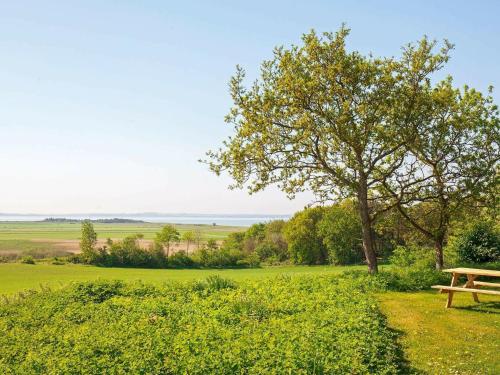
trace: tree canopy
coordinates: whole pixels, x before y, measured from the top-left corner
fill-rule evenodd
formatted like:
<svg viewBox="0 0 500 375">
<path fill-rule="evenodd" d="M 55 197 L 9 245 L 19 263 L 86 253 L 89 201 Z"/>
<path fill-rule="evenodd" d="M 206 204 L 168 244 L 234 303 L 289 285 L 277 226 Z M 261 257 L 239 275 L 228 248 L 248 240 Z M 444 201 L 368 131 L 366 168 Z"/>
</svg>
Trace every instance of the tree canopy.
<svg viewBox="0 0 500 375">
<path fill-rule="evenodd" d="M 422 103 L 422 93 L 430 81 L 430 76 L 442 67 L 449 57 L 451 46 L 446 40 L 441 50 L 434 52 L 435 44 L 425 38 L 415 45 L 405 47 L 401 58 L 377 58 L 347 51 L 345 43 L 349 30 L 343 26 L 338 32 L 318 35 L 313 31 L 302 36 L 303 45 L 275 48 L 272 59 L 262 63 L 260 76 L 249 89 L 243 86 L 245 71 L 239 67 L 230 82 L 230 90 L 234 104 L 225 121 L 234 126 L 234 133 L 219 150 L 208 152 L 210 168 L 218 174 L 226 170 L 235 181 L 233 188 L 246 186 L 251 193 L 259 191 L 274 183 L 291 198 L 298 192 L 308 189 L 315 193 L 319 202 L 346 197 L 355 197 L 362 225 L 364 254 L 371 273 L 378 272 L 373 236 L 373 223 L 379 214 L 387 209 L 382 189 L 384 184 L 405 162 L 407 139 L 399 136 L 402 129 L 414 129 L 413 125 L 427 108 Z"/>
</svg>

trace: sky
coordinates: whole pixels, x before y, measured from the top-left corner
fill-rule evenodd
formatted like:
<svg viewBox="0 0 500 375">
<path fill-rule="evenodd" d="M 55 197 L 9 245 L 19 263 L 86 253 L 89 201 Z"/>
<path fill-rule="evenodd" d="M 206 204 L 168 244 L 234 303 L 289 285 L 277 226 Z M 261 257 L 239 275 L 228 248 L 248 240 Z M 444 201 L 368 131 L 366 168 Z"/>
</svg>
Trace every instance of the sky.
<svg viewBox="0 0 500 375">
<path fill-rule="evenodd" d="M 28 1 L 0 1 L 0 213 L 123 213 L 146 212 L 181 213 L 225 213 L 288 214 L 301 209 L 314 199 L 310 193 L 301 194 L 291 201 L 275 188 L 250 196 L 246 192 L 226 189 L 231 181 L 228 176 L 217 177 L 198 161 L 208 149 L 216 149 L 232 130 L 223 120 L 231 105 L 227 84 L 238 63 L 247 70 L 249 80 L 256 79 L 261 61 L 271 57 L 274 46 L 300 43 L 300 36 L 312 28 L 320 32 L 337 30 L 343 22 L 352 29 L 347 48 L 380 56 L 398 56 L 402 45 L 416 41 L 424 35 L 440 40 L 446 38 L 456 45 L 452 57 L 442 74 L 452 74 L 456 85 L 467 84 L 483 91 L 490 85 L 500 88 L 500 41 L 500 1 L 254 1 Z"/>
</svg>

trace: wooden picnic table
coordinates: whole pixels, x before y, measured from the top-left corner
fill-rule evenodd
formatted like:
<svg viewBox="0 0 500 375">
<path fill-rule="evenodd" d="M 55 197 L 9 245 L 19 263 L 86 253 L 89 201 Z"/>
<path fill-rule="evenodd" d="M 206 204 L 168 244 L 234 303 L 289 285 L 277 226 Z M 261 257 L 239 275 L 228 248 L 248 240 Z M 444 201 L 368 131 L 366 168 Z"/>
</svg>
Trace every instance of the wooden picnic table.
<svg viewBox="0 0 500 375">
<path fill-rule="evenodd" d="M 480 281 L 475 280 L 480 276 L 493 277 L 500 277 L 500 271 L 483 269 L 465 268 L 444 269 L 443 272 L 447 272 L 452 274 L 451 286 L 435 285 L 431 287 L 435 289 L 439 289 L 441 293 L 448 293 L 448 296 L 446 304 L 446 308 L 451 307 L 454 292 L 471 292 L 475 302 L 479 302 L 478 294 L 496 295 L 500 296 L 500 291 L 488 289 L 478 289 L 481 287 L 500 288 L 500 284 L 496 283 Z M 467 282 L 461 287 L 457 286 L 460 276 L 467 276 Z"/>
</svg>

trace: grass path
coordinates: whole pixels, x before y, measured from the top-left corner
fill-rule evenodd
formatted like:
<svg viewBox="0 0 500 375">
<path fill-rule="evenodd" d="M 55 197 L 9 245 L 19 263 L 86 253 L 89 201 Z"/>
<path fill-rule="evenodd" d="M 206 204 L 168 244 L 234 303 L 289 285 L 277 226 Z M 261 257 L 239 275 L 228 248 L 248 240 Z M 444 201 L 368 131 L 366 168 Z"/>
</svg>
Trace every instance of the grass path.
<svg viewBox="0 0 500 375">
<path fill-rule="evenodd" d="M 492 296 L 479 295 L 481 303 L 477 304 L 473 302 L 472 297 L 469 293 L 458 293 L 454 295 L 453 308 L 449 309 L 444 308 L 446 296 L 438 294 L 434 291 L 414 293 L 398 293 L 390 292 L 379 295 L 382 311 L 387 315 L 390 326 L 402 333 L 401 342 L 406 353 L 408 359 L 413 367 L 427 374 L 500 374 L 500 300 Z"/>
</svg>

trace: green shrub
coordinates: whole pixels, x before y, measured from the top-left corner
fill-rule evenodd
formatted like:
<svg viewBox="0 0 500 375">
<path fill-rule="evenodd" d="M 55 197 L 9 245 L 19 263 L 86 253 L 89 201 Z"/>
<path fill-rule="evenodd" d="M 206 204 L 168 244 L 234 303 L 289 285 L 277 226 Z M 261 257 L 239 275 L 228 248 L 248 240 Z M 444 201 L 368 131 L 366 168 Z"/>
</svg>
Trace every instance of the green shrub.
<svg viewBox="0 0 500 375">
<path fill-rule="evenodd" d="M 317 264 L 326 264 L 328 261 L 328 251 L 318 230 L 318 224 L 322 219 L 324 212 L 324 207 L 314 207 L 305 209 L 296 213 L 285 225 L 283 233 L 288 245 L 288 249 L 291 261 L 296 264 L 306 264 L 310 265 Z"/>
<path fill-rule="evenodd" d="M 326 277 L 287 277 L 237 284 L 219 277 L 212 277 L 206 281 L 186 284 L 171 284 L 161 287 L 104 282 L 77 284 L 57 291 L 37 293 L 15 303 L 0 304 L 0 373 L 26 374 L 41 373 L 84 373 L 184 374 L 396 374 L 401 372 L 401 359 L 395 337 L 377 307 L 375 298 L 367 290 L 344 281 Z"/>
<path fill-rule="evenodd" d="M 355 206 L 351 201 L 346 200 L 340 204 L 325 208 L 324 215 L 318 225 L 320 235 L 328 251 L 329 263 L 337 265 L 342 265 L 358 263 L 363 259 L 361 222 Z"/>
<path fill-rule="evenodd" d="M 469 228 L 461 233 L 456 239 L 455 245 L 457 254 L 460 261 L 478 263 L 500 261 L 500 232 L 496 230 L 492 223 L 484 222 L 476 222 Z"/>
<path fill-rule="evenodd" d="M 342 274 L 342 277 L 358 283 L 364 284 L 370 289 L 374 289 L 380 291 L 397 291 L 404 292 L 424 290 L 430 289 L 431 286 L 436 284 L 449 283 L 449 276 L 441 272 L 431 268 L 399 267 L 392 267 L 381 271 L 375 276 L 369 275 L 364 271 L 349 271 Z"/>
<path fill-rule="evenodd" d="M 378 276 L 386 286 L 388 290 L 397 291 L 415 291 L 428 289 L 433 285 L 445 283 L 449 284 L 449 276 L 442 272 L 431 268 L 403 267 L 399 268 L 395 267 L 387 271 L 380 272 Z"/>
<path fill-rule="evenodd" d="M 193 267 L 195 266 L 195 262 L 187 255 L 185 251 L 178 251 L 169 257 L 167 262 L 169 267 L 178 268 L 186 268 Z"/>
<path fill-rule="evenodd" d="M 413 267 L 421 269 L 427 269 L 425 268 L 433 269 L 435 266 L 434 254 L 433 249 L 423 247 L 409 246 L 397 246 L 394 250 L 392 254 L 389 258 L 389 262 L 393 265 L 397 267 Z"/>
<path fill-rule="evenodd" d="M 94 282 L 88 283 L 78 283 L 73 286 L 70 290 L 69 294 L 75 301 L 84 302 L 88 302 L 101 303 L 107 300 L 116 295 L 121 291 L 124 286 L 124 283 L 120 281 L 105 281 L 99 280 Z"/>
<path fill-rule="evenodd" d="M 381 272 L 377 277 L 385 284 L 387 289 L 397 291 L 413 291 L 429 289 L 433 285 L 448 282 L 449 277 L 442 272 L 435 269 L 434 250 L 429 248 L 412 246 L 409 247 L 399 246 L 394 249 L 392 256 L 389 259 L 392 267 L 386 271 Z"/>
<path fill-rule="evenodd" d="M 28 264 L 33 265 L 35 264 L 35 261 L 33 257 L 31 256 L 25 256 L 21 258 L 20 262 L 24 264 Z"/>
</svg>

